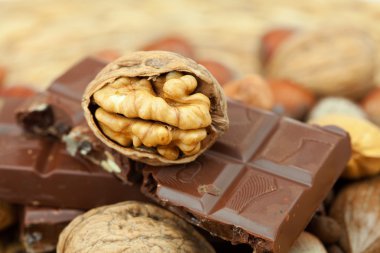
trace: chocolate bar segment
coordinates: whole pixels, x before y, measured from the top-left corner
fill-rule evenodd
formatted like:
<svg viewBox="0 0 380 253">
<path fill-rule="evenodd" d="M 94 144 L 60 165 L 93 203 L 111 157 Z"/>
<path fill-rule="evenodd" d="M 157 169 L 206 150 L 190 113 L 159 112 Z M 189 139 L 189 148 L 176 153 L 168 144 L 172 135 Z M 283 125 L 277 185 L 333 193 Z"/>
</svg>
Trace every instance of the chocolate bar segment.
<svg viewBox="0 0 380 253">
<path fill-rule="evenodd" d="M 22 216 L 20 221 L 21 225 L 20 238 L 27 252 L 43 253 L 46 252 L 54 252 L 58 241 L 59 235 L 66 225 L 71 222 L 74 218 L 83 213 L 83 211 L 74 209 L 58 209 L 42 207 L 34 207 L 26 206 L 23 211 Z"/>
<path fill-rule="evenodd" d="M 297 237 L 306 226 L 314 213 L 342 172 L 351 154 L 350 143 L 347 134 L 338 128 L 330 127 L 323 128 L 304 124 L 287 118 L 281 118 L 271 113 L 247 108 L 239 104 L 230 102 L 229 107 L 230 129 L 209 151 L 194 162 L 184 165 L 161 167 L 146 166 L 143 170 L 144 176 L 143 192 L 194 224 L 203 228 L 216 235 L 233 243 L 248 243 L 259 252 L 287 252 Z"/>
<path fill-rule="evenodd" d="M 3 108 L 9 109 L 0 111 L 0 144 L 5 148 L 0 154 L 0 199 L 13 203 L 27 205 L 38 205 L 63 208 L 84 209 L 89 209 L 97 206 L 114 203 L 126 200 L 145 200 L 138 187 L 124 184 L 110 173 L 104 171 L 101 167 L 68 154 L 63 143 L 57 142 L 53 140 L 41 138 L 37 139 L 24 135 L 13 120 L 13 124 L 7 115 L 12 114 L 17 104 L 14 99 L 2 98 Z M 107 161 L 110 165 L 114 163 L 111 155 Z M 129 165 L 128 160 L 122 166 L 127 169 Z"/>
<path fill-rule="evenodd" d="M 54 80 L 46 91 L 38 95 L 27 100 L 17 111 L 16 117 L 18 122 L 26 132 L 43 136 L 51 136 L 59 138 L 68 133 L 72 127 L 84 122 L 84 117 L 81 105 L 82 95 L 87 85 L 107 63 L 95 58 L 86 58 L 71 68 L 61 76 Z"/>
</svg>

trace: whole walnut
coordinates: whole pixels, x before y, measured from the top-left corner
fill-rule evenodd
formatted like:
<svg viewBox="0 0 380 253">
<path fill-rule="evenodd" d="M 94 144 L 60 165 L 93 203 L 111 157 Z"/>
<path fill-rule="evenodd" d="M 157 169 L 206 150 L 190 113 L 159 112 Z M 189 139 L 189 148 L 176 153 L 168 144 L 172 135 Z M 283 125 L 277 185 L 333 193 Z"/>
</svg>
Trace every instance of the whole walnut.
<svg viewBox="0 0 380 253">
<path fill-rule="evenodd" d="M 172 52 L 156 51 L 142 51 L 127 54 L 106 66 L 88 86 L 83 96 L 82 105 L 87 123 L 96 136 L 109 147 L 133 159 L 153 165 L 162 165 L 186 163 L 192 161 L 214 143 L 219 136 L 225 132 L 228 127 L 227 107 L 222 88 L 212 75 L 202 66 L 192 60 Z"/>
<path fill-rule="evenodd" d="M 324 27 L 317 30 L 299 32 L 289 37 L 281 43 L 266 65 L 264 70 L 267 76 L 278 79 L 287 79 L 303 85 L 320 96 L 344 96 L 352 98 L 361 98 L 367 91 L 373 87 L 374 83 L 376 48 L 372 39 L 364 32 L 351 28 L 332 28 Z"/>
<path fill-rule="evenodd" d="M 91 210 L 86 213 L 75 218 L 63 231 L 60 235 L 57 250 L 58 253 L 101 253 L 109 252 L 116 253 L 143 253 L 147 252 L 158 253 L 199 253 L 197 252 L 211 253 L 215 252 L 211 245 L 189 224 L 177 216 L 170 212 L 156 206 L 139 202 L 130 201 L 97 208 Z"/>
</svg>

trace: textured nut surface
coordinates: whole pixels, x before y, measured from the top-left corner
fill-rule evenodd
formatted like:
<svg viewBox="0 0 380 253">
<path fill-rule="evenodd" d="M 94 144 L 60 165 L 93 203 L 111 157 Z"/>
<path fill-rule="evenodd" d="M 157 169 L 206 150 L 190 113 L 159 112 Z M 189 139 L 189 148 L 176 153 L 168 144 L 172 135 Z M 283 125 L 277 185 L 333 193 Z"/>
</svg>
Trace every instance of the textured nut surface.
<svg viewBox="0 0 380 253">
<path fill-rule="evenodd" d="M 330 211 L 330 216 L 337 220 L 343 229 L 343 235 L 340 240 L 340 246 L 348 253 L 373 253 L 380 252 L 380 203 L 379 199 L 380 195 L 380 178 L 377 177 L 372 179 L 362 181 L 358 183 L 351 184 L 342 190 L 338 195 L 334 202 Z"/>
<path fill-rule="evenodd" d="M 355 98 L 361 97 L 374 85 L 375 59 L 376 52 L 374 43 L 368 35 L 363 32 L 349 28 L 328 28 L 324 27 L 323 29 L 298 33 L 285 40 L 278 48 L 266 66 L 265 72 L 270 77 L 280 79 L 288 79 L 300 84 L 322 96 L 329 95 L 345 96 Z"/>
<path fill-rule="evenodd" d="M 274 99 L 271 88 L 265 80 L 261 76 L 253 74 L 250 74 L 241 79 L 229 82 L 223 86 L 226 95 L 231 98 L 242 102 L 248 105 L 257 107 L 265 109 L 272 109 L 274 103 Z"/>
<path fill-rule="evenodd" d="M 97 137 L 108 146 L 133 159 L 154 165 L 162 165 L 174 163 L 185 163 L 193 160 L 213 143 L 228 127 L 228 120 L 226 110 L 226 102 L 219 84 L 205 68 L 191 60 L 174 53 L 159 51 L 151 51 L 149 52 L 137 52 L 128 54 L 107 65 L 89 85 L 85 92 L 82 105 L 84 109 L 87 122 Z"/>
<path fill-rule="evenodd" d="M 369 176 L 373 176 L 380 173 L 380 128 L 366 120 L 348 116 L 331 114 L 310 121 L 309 123 L 317 124 L 322 126 L 331 125 L 336 125 L 347 131 L 350 135 L 352 150 L 352 155 L 343 176 L 349 178 L 359 178 Z"/>
<path fill-rule="evenodd" d="M 129 201 L 113 205 L 96 208 L 74 219 L 64 230 L 60 236 L 57 248 L 57 253 L 101 253 L 105 252 L 114 253 L 124 252 L 139 253 L 151 252 L 160 253 L 193 253 L 201 252 L 208 253 L 215 252 L 205 239 L 189 224 L 175 215 L 163 209 L 150 204 Z"/>
</svg>

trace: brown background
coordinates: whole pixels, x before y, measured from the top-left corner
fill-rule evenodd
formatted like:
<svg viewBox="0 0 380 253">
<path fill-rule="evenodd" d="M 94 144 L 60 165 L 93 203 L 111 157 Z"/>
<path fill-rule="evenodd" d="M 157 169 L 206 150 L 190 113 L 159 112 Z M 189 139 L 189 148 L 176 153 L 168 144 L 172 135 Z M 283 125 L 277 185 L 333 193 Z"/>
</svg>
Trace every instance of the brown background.
<svg viewBox="0 0 380 253">
<path fill-rule="evenodd" d="M 309 0 L 305 1 L 295 0 L 272 1 L 260 0 L 213 0 L 209 1 L 199 0 L 178 1 L 172 0 L 116 0 L 96 1 L 92 0 L 70 1 L 36 0 L 32 1 L 0 0 L 0 65 L 5 65 L 9 70 L 7 85 L 22 84 L 30 84 L 39 89 L 45 88 L 49 81 L 70 65 L 84 56 L 105 48 L 113 48 L 123 51 L 137 50 L 141 45 L 161 36 L 172 34 L 179 34 L 189 39 L 195 47 L 200 58 L 217 59 L 232 67 L 240 74 L 259 71 L 256 55 L 258 40 L 264 31 L 273 26 L 292 26 L 300 28 L 307 28 L 347 24 L 362 28 L 368 31 L 380 46 L 380 2 L 359 0 Z M 380 72 L 376 80 L 380 80 Z"/>
</svg>

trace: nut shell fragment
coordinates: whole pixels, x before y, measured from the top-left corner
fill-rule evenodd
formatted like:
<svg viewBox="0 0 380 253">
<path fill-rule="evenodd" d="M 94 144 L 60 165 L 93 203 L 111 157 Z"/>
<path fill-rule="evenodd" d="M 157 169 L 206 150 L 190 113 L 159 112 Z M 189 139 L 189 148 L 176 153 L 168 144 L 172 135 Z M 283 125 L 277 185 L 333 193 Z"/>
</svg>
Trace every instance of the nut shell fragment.
<svg viewBox="0 0 380 253">
<path fill-rule="evenodd" d="M 192 161 L 214 143 L 217 138 L 228 128 L 228 122 L 225 97 L 220 86 L 213 76 L 202 66 L 192 60 L 171 52 L 157 51 L 141 52 L 127 54 L 106 66 L 88 86 L 84 94 L 82 104 L 87 122 L 94 133 L 104 144 L 133 159 L 153 165 L 162 165 L 186 163 Z M 128 126 L 130 132 L 120 136 L 121 128 Z M 106 116 L 106 120 L 99 121 L 96 114 Z M 125 117 L 129 122 L 120 123 L 119 117 Z M 133 127 L 138 124 L 144 128 Z M 154 135 L 155 140 L 148 141 Z M 191 139 L 199 141 L 194 144 Z M 98 108 L 104 111 L 98 112 Z M 118 127 L 114 122 L 118 121 Z M 190 109 L 192 113 L 187 113 Z M 111 118 L 115 120 L 107 121 Z"/>
<path fill-rule="evenodd" d="M 175 215 L 165 210 L 154 205 L 131 201 L 113 205 L 96 208 L 74 219 L 64 230 L 60 235 L 57 250 L 58 253 L 72 253 L 76 252 L 87 253 L 101 253 L 105 252 L 122 253 L 140 253 L 150 252 L 161 253 L 195 253 L 200 252 L 211 253 L 215 252 L 211 245 L 189 224 Z"/>
</svg>

